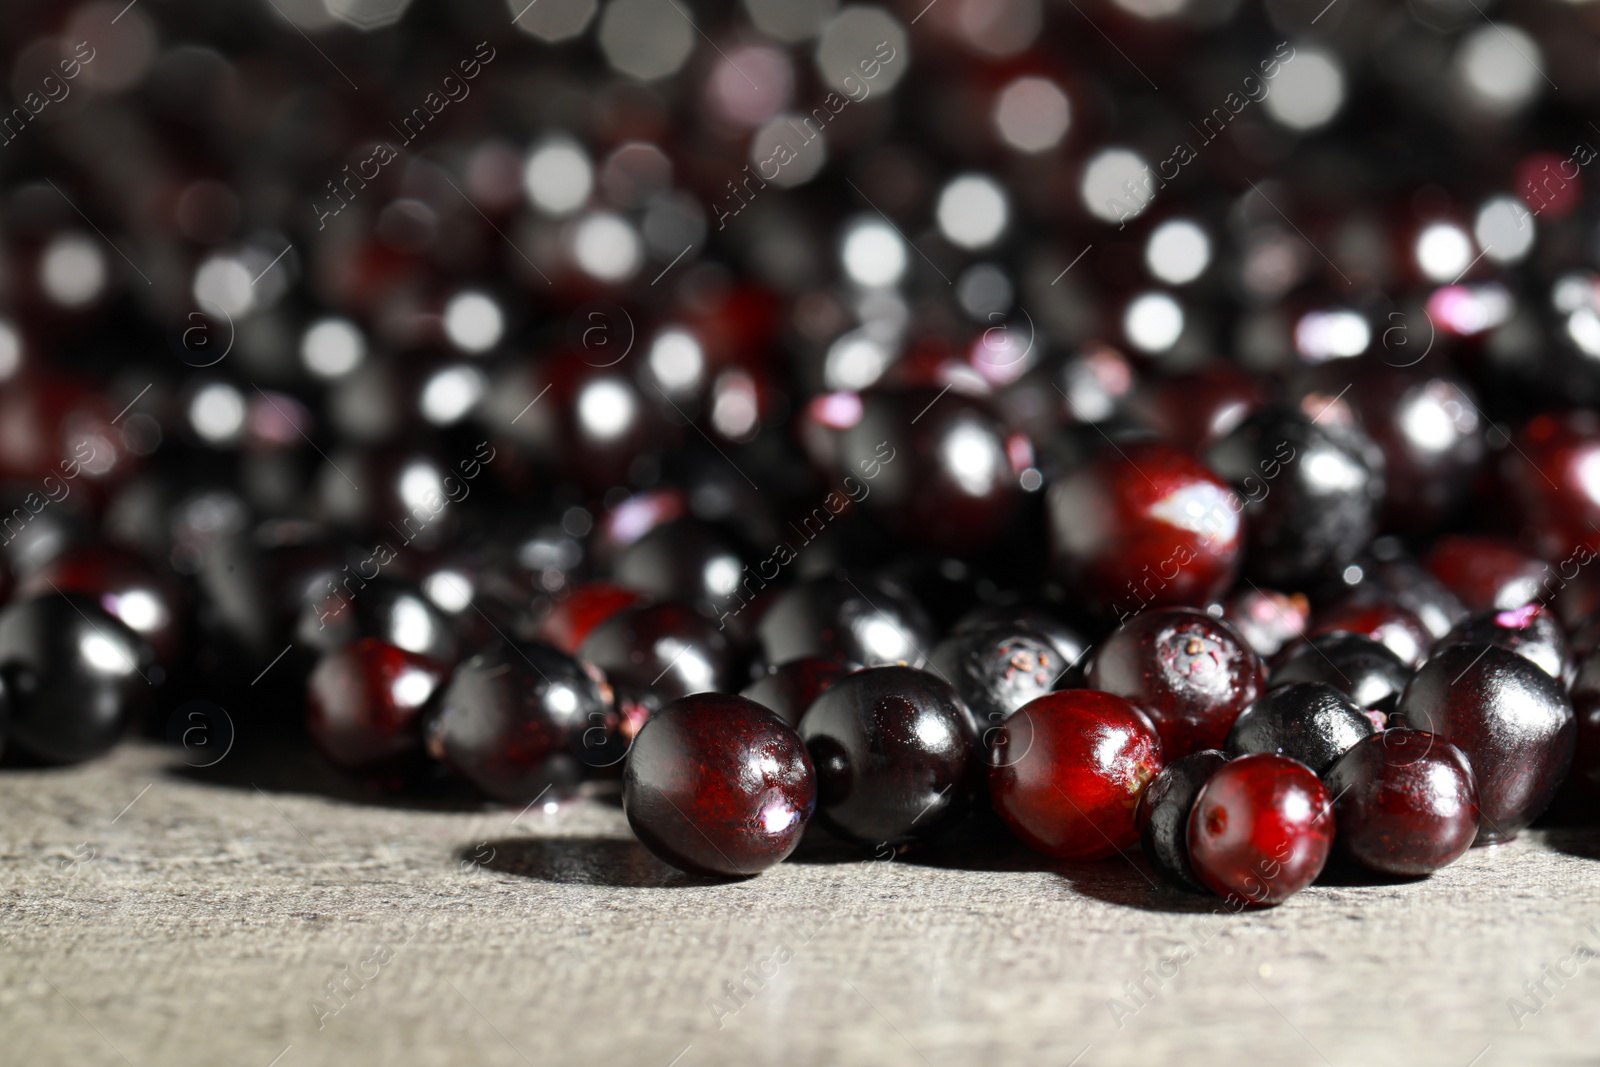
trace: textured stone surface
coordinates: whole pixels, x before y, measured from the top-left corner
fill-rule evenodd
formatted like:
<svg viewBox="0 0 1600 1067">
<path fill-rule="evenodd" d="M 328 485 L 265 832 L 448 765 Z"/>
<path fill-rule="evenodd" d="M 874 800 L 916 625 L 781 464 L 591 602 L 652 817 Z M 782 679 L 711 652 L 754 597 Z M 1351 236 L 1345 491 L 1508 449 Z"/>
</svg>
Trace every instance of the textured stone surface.
<svg viewBox="0 0 1600 1067">
<path fill-rule="evenodd" d="M 386 806 L 295 758 L 231 756 L 211 772 L 191 772 L 162 748 L 127 744 L 111 758 L 77 769 L 0 771 L 4 888 L 0 900 L 0 1062 L 98 1064 L 586 1064 L 837 1064 L 906 1065 L 1179 1063 L 1352 1065 L 1592 1063 L 1600 962 L 1565 963 L 1580 939 L 1600 950 L 1600 838 L 1593 830 L 1543 830 L 1502 849 L 1480 850 L 1422 883 L 1314 886 L 1276 910 L 1232 915 L 1214 901 L 1150 885 L 1143 863 L 1049 864 L 983 832 L 925 855 L 878 861 L 810 840 L 791 862 L 746 883 L 705 883 L 663 868 L 630 839 L 616 802 L 600 798 L 523 812 L 440 802 L 430 808 Z M 1519 1028 L 1508 1005 L 1547 964 L 1571 974 Z M 1150 993 L 1142 1008 L 1123 984 L 1142 982 Z M 741 1007 L 724 984 L 744 981 Z M 326 986 L 345 981 L 343 1005 Z"/>
</svg>

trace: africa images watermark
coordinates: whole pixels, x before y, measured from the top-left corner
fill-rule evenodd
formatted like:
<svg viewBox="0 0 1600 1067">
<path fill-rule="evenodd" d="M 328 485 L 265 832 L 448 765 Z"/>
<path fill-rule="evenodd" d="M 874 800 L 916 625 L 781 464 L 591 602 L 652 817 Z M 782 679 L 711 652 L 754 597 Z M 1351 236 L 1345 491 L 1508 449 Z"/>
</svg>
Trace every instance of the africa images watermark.
<svg viewBox="0 0 1600 1067">
<path fill-rule="evenodd" d="M 81 73 L 82 67 L 94 59 L 98 52 L 85 40 L 74 47 L 73 58 L 59 60 L 60 78 L 53 74 L 44 76 L 38 90 L 26 93 L 22 98 L 20 106 L 16 106 L 0 122 L 0 147 L 9 146 L 33 120 L 51 104 L 63 102 L 71 93 L 70 82 Z"/>
<path fill-rule="evenodd" d="M 742 168 L 743 180 L 730 179 L 725 183 L 730 193 L 730 200 L 738 205 L 726 209 L 714 204 L 719 231 L 725 228 L 728 220 L 738 216 L 760 190 L 779 177 L 783 168 L 799 157 L 800 152 L 817 140 L 827 125 L 851 103 L 862 103 L 871 93 L 870 82 L 880 74 L 883 66 L 893 61 L 898 53 L 886 40 L 877 45 L 871 57 L 861 60 L 858 65 L 863 80 L 857 80 L 853 74 L 846 74 L 840 83 L 845 95 L 829 91 L 820 104 L 799 120 L 799 127 L 792 119 L 787 123 L 799 138 L 798 150 L 790 141 L 779 141 L 768 156 L 755 164 L 757 174 L 750 173 L 749 163 Z M 751 181 L 757 182 L 757 189 L 751 189 Z M 741 186 L 749 199 L 739 194 Z"/>
<path fill-rule="evenodd" d="M 876 446 L 873 457 L 860 460 L 861 479 L 846 474 L 842 483 L 843 492 L 831 490 L 820 505 L 800 519 L 798 526 L 792 520 L 789 525 L 800 535 L 802 548 L 820 536 L 834 519 L 845 511 L 851 503 L 861 503 L 870 495 L 871 487 L 868 483 L 880 474 L 883 467 L 895 459 L 898 452 L 885 440 Z M 730 596 L 739 604 L 718 613 L 719 628 L 725 629 L 728 617 L 735 617 L 766 588 L 768 582 L 776 579 L 781 569 L 797 558 L 798 552 L 788 541 L 778 543 L 770 555 L 757 563 L 753 574 L 749 563 L 743 567 L 743 579 Z M 751 589 L 752 582 L 759 588 Z"/>
<path fill-rule="evenodd" d="M 390 124 L 402 138 L 402 147 L 408 146 L 422 134 L 429 123 L 451 104 L 465 100 L 472 90 L 468 84 L 481 73 L 482 67 L 496 59 L 497 52 L 486 41 L 478 44 L 472 58 L 458 62 L 460 78 L 453 74 L 443 77 L 439 91 L 430 91 L 424 98 L 422 104 L 401 119 L 400 125 Z M 349 163 L 344 166 L 340 180 L 331 179 L 326 183 L 332 195 L 330 199 L 337 205 L 326 208 L 316 202 L 312 206 L 321 230 L 325 228 L 328 219 L 339 214 L 369 182 L 377 179 L 383 167 L 398 157 L 400 151 L 388 142 L 376 142 L 369 156 L 356 164 L 354 173 Z"/>
<path fill-rule="evenodd" d="M 1190 124 L 1202 138 L 1201 148 L 1214 141 L 1224 133 L 1229 125 L 1250 103 L 1263 101 L 1270 92 L 1270 83 L 1295 56 L 1295 49 L 1286 41 L 1279 43 L 1271 58 L 1260 61 L 1261 76 L 1247 75 L 1242 82 L 1243 97 L 1237 90 L 1224 95 L 1221 106 L 1212 109 L 1197 126 Z M 1198 150 L 1187 140 L 1175 146 L 1171 154 L 1153 168 L 1146 165 L 1140 179 L 1124 181 L 1122 189 L 1129 201 L 1114 197 L 1107 197 L 1107 207 L 1118 216 L 1120 231 L 1131 220 L 1143 213 L 1158 191 L 1177 178 L 1182 168 L 1198 157 Z"/>
</svg>

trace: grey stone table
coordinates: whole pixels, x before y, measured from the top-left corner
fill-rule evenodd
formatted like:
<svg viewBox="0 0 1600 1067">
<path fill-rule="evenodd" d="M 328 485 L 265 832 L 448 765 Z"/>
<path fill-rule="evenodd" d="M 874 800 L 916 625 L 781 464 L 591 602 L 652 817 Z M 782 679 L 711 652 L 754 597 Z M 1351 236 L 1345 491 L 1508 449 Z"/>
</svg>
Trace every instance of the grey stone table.
<svg viewBox="0 0 1600 1067">
<path fill-rule="evenodd" d="M 1597 1063 L 1600 969 L 1580 943 L 1600 949 L 1600 837 L 1592 830 L 1545 830 L 1498 850 L 1478 850 L 1431 880 L 1403 884 L 1315 886 L 1279 909 L 1232 915 L 1217 902 L 1153 886 L 1142 863 L 1049 864 L 1003 841 L 964 838 L 924 854 L 881 860 L 809 840 L 792 862 L 741 884 L 702 882 L 663 867 L 632 841 L 614 798 L 592 797 L 522 812 L 445 802 L 403 808 L 362 793 L 297 756 L 236 754 L 205 773 L 185 768 L 168 749 L 135 743 L 88 767 L 0 772 L 4 885 L 0 901 L 0 1063 L 81 1065 L 268 1064 L 739 1065 L 1177 1064 L 1446 1065 Z"/>
</svg>

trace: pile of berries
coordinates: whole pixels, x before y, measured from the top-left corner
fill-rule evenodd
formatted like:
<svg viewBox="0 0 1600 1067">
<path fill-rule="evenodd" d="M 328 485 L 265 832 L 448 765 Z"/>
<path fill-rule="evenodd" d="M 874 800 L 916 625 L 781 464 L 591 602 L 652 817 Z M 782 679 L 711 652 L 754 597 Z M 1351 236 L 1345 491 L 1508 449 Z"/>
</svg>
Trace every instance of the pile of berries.
<svg viewBox="0 0 1600 1067">
<path fill-rule="evenodd" d="M 912 848 L 969 819 L 1063 860 L 1144 852 L 1170 879 L 1249 903 L 1275 903 L 1316 878 L 1333 850 L 1384 876 L 1426 875 L 1474 844 L 1508 841 L 1553 803 L 1582 815 L 1600 782 L 1600 263 L 1589 171 L 1597 22 L 1585 8 L 1511 12 L 1525 27 L 1446 4 L 1239 5 L 1215 0 L 945 0 L 941 3 L 340 0 L 74 3 L 0 9 L 0 60 L 21 103 L 0 126 L 0 733 L 7 760 L 70 764 L 102 754 L 130 731 L 265 758 L 286 740 L 385 790 L 464 788 L 512 805 L 620 781 L 630 824 L 650 850 L 688 871 L 741 877 L 785 858 L 811 824 L 871 850 Z"/>
</svg>

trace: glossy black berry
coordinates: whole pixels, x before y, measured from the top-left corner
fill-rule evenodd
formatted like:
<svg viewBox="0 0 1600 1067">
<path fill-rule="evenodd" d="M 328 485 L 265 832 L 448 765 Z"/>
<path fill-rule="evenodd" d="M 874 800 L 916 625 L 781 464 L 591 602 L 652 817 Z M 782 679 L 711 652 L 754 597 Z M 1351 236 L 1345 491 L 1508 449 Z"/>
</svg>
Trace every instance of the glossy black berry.
<svg viewBox="0 0 1600 1067">
<path fill-rule="evenodd" d="M 611 681 L 639 688 L 656 690 L 669 699 L 698 692 L 727 690 L 736 686 L 740 657 L 729 635 L 707 616 L 689 605 L 671 603 L 626 607 L 593 628 L 578 650 L 579 658 L 600 668 Z"/>
<path fill-rule="evenodd" d="M 885 579 L 851 574 L 805 581 L 779 594 L 762 616 L 756 630 L 765 663 L 778 664 L 809 656 L 836 654 L 865 666 L 923 665 L 935 642 L 932 627 L 923 608 L 901 587 Z"/>
<path fill-rule="evenodd" d="M 1357 427 L 1338 424 L 1332 416 L 1309 415 L 1293 407 L 1271 406 L 1255 413 L 1207 450 L 1204 457 L 1211 469 L 1232 485 L 1244 503 L 1246 540 L 1245 573 L 1260 583 L 1288 588 L 1326 575 L 1354 559 L 1372 537 L 1384 495 L 1383 456 L 1369 437 Z"/>
<path fill-rule="evenodd" d="M 746 686 L 741 695 L 775 712 L 792 727 L 797 724 L 815 700 L 845 676 L 862 668 L 838 655 L 808 657 L 769 667 L 757 680 Z"/>
<path fill-rule="evenodd" d="M 1378 731 L 1371 719 L 1343 693 L 1326 683 L 1304 681 L 1272 689 L 1241 713 L 1228 734 L 1225 750 L 1231 757 L 1265 752 L 1294 759 L 1321 776 L 1356 743 Z"/>
<path fill-rule="evenodd" d="M 1269 685 L 1273 687 L 1294 683 L 1317 682 L 1328 684 L 1341 691 L 1360 707 L 1385 712 L 1391 711 L 1411 674 L 1410 669 L 1387 647 L 1363 635 L 1336 632 L 1315 637 L 1294 649 L 1270 674 Z"/>
<path fill-rule="evenodd" d="M 1022 706 L 1054 689 L 1068 668 L 1050 639 L 1022 624 L 997 624 L 950 635 L 932 650 L 927 670 L 950 682 L 971 712 L 986 749 L 993 739 L 991 732 Z"/>
<path fill-rule="evenodd" d="M 859 844 L 896 846 L 932 837 L 956 824 L 968 810 L 972 793 L 981 780 L 981 761 L 971 715 L 952 686 L 930 673 L 906 667 L 883 667 L 859 671 L 841 680 L 814 702 L 798 727 L 817 770 L 820 820 L 830 831 Z"/>
<path fill-rule="evenodd" d="M 11 700 L 10 740 L 18 749 L 49 763 L 71 763 L 95 757 L 110 749 L 125 733 L 134 715 L 149 697 L 155 666 L 153 650 L 122 623 L 104 612 L 91 598 L 80 595 L 51 593 L 11 604 L 0 612 L 0 673 Z"/>
<path fill-rule="evenodd" d="M 1202 892 L 1205 888 L 1196 877 L 1189 861 L 1187 831 L 1191 810 L 1201 789 L 1216 770 L 1228 762 L 1229 757 L 1219 750 L 1208 749 L 1192 753 L 1165 767 L 1145 789 L 1140 799 L 1136 819 L 1144 853 L 1153 866 L 1170 881 Z"/>
</svg>

